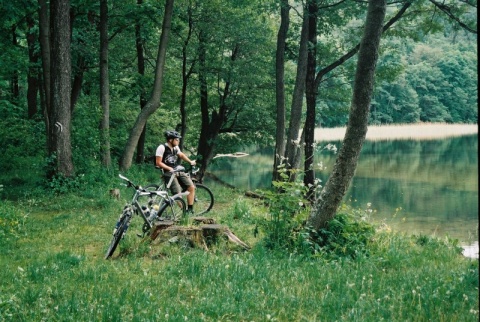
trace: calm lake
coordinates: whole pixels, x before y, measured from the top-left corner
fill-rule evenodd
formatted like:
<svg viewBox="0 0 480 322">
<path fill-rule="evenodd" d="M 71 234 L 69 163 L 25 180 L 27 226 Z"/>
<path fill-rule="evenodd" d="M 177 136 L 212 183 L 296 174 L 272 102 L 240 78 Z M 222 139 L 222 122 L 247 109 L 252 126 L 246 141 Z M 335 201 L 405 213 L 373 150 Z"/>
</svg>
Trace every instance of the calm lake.
<svg viewBox="0 0 480 322">
<path fill-rule="evenodd" d="M 472 245 L 478 251 L 478 134 L 438 139 L 414 140 L 410 139 L 365 141 L 356 174 L 344 201 L 357 208 L 366 208 L 368 203 L 372 204 L 371 208 L 375 210 L 371 218 L 377 222 L 384 222 L 394 230 L 411 234 L 421 234 L 458 239 L 462 245 Z M 242 151 L 251 155 L 241 158 L 217 158 L 208 171 L 225 182 L 243 190 L 251 190 L 270 187 L 273 155 L 273 148 L 267 149 Z M 326 170 L 316 172 L 318 177 L 325 183 L 337 155 L 327 151 L 318 152 L 315 163 L 322 162 Z M 339 148 L 342 141 L 332 142 Z"/>
</svg>

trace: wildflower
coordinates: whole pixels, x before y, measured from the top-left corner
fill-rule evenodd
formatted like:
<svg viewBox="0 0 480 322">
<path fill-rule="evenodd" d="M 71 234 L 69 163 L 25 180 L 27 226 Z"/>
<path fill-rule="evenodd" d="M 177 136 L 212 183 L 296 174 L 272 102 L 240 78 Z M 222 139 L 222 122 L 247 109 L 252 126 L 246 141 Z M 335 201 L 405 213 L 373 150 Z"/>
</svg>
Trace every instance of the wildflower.
<svg viewBox="0 0 480 322">
<path fill-rule="evenodd" d="M 323 162 L 322 161 L 318 163 L 317 162 L 317 166 L 319 170 L 323 170 L 324 168 Z"/>
</svg>

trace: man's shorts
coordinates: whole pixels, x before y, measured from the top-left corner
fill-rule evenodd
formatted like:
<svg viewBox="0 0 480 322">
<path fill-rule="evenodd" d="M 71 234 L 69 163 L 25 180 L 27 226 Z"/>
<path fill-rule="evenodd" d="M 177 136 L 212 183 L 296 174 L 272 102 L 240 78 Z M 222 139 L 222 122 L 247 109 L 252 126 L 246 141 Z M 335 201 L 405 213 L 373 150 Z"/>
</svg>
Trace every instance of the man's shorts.
<svg viewBox="0 0 480 322">
<path fill-rule="evenodd" d="M 194 185 L 193 182 L 188 174 L 184 172 L 179 172 L 174 178 L 170 187 L 170 190 L 172 194 L 176 194 L 181 192 L 186 189 L 190 186 Z M 166 174 L 164 176 L 165 183 L 167 184 L 170 179 L 170 175 Z"/>
</svg>

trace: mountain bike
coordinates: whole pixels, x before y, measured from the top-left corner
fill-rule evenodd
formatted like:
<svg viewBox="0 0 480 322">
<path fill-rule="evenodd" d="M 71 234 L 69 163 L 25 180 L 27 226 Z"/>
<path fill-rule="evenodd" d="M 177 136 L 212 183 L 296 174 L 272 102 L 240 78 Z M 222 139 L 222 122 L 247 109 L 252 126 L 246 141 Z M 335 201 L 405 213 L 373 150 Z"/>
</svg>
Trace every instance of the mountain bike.
<svg viewBox="0 0 480 322">
<path fill-rule="evenodd" d="M 126 186 L 135 189 L 131 202 L 125 206 L 117 222 L 113 232 L 113 236 L 104 259 L 110 258 L 116 249 L 121 239 L 125 237 L 131 221 L 134 215 L 140 216 L 144 222 L 142 229 L 142 234 L 138 234 L 139 237 L 143 237 L 147 234 L 157 221 L 170 221 L 177 222 L 181 220 L 186 211 L 186 204 L 183 197 L 189 194 L 188 190 L 184 192 L 170 196 L 167 190 L 161 190 L 151 191 L 134 184 L 131 180 L 120 174 L 119 177 L 126 182 Z M 173 179 L 174 175 L 172 177 L 167 185 L 169 187 Z"/>
<path fill-rule="evenodd" d="M 187 172 L 183 166 L 177 166 L 174 171 L 183 171 L 187 173 L 191 178 L 196 188 L 195 190 L 194 207 L 193 206 L 195 216 L 199 216 L 204 214 L 210 211 L 214 204 L 214 196 L 211 190 L 197 179 L 196 176 L 199 170 L 199 168 L 191 166 Z M 159 184 L 150 184 L 145 187 L 146 190 L 153 191 L 163 191 L 168 190 L 165 185 L 164 180 Z M 170 186 L 167 184 L 168 187 Z"/>
</svg>

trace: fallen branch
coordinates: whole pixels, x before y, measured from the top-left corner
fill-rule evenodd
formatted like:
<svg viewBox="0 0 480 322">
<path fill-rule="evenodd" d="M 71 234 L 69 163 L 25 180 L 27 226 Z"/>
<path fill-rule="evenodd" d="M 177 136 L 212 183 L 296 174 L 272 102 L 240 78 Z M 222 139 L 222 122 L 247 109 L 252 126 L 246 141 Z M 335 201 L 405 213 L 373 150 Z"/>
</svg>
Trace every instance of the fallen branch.
<svg viewBox="0 0 480 322">
<path fill-rule="evenodd" d="M 249 154 L 241 152 L 234 152 L 236 153 L 224 154 L 218 154 L 213 157 L 213 159 L 221 157 L 231 157 L 238 158 L 248 156 Z"/>
</svg>

